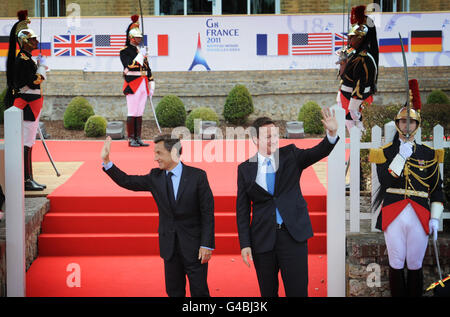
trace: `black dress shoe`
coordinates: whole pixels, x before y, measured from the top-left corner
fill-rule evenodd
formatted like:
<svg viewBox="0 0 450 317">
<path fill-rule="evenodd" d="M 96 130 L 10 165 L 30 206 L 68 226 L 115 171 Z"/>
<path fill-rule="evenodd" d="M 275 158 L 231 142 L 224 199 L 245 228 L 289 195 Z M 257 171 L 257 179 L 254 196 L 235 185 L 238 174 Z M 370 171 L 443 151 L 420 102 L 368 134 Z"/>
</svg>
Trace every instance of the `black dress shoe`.
<svg viewBox="0 0 450 317">
<path fill-rule="evenodd" d="M 132 138 L 130 138 L 129 141 L 129 147 L 140 147 L 140 145 L 137 141 L 136 139 Z"/>
<path fill-rule="evenodd" d="M 29 179 L 27 180 L 26 180 L 24 184 L 25 186 L 25 191 L 42 191 L 46 188 L 41 185 L 40 185 L 33 180 Z"/>
<path fill-rule="evenodd" d="M 150 144 L 144 143 L 143 142 L 140 137 L 136 137 L 136 139 L 135 139 L 138 144 L 143 147 L 148 147 L 149 145 Z"/>
</svg>

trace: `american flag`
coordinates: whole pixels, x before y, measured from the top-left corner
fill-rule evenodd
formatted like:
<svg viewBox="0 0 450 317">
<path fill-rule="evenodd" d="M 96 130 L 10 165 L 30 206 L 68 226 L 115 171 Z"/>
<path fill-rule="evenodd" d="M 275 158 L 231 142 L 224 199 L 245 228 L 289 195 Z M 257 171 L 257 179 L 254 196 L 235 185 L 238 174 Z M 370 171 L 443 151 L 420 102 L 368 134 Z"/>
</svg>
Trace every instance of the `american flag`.
<svg viewBox="0 0 450 317">
<path fill-rule="evenodd" d="M 53 50 L 54 56 L 93 56 L 93 39 L 92 35 L 55 35 L 53 38 Z"/>
<path fill-rule="evenodd" d="M 126 39 L 126 35 L 95 35 L 95 56 L 120 56 L 120 51 L 125 45 Z"/>
<path fill-rule="evenodd" d="M 332 54 L 332 47 L 333 33 L 293 33 L 292 36 L 292 43 L 291 47 L 292 55 L 327 55 Z"/>
<path fill-rule="evenodd" d="M 342 49 L 342 47 L 346 46 L 348 41 L 348 38 L 347 33 L 335 33 L 334 36 L 334 47 L 335 51 Z"/>
</svg>

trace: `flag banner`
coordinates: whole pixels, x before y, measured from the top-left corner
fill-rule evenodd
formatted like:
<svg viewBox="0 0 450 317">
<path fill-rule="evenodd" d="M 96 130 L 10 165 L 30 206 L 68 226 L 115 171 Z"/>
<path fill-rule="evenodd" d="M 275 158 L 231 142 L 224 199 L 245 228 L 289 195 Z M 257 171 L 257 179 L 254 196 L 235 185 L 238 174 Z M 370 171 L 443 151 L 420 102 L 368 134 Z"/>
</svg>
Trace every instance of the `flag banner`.
<svg viewBox="0 0 450 317">
<path fill-rule="evenodd" d="M 332 33 L 296 33 L 292 35 L 292 44 L 291 48 L 292 52 L 292 55 L 328 55 L 332 54 L 332 39 L 333 41 Z"/>
<path fill-rule="evenodd" d="M 42 54 L 42 56 L 50 56 L 52 55 L 51 50 L 51 42 L 41 42 L 38 44 L 38 48 L 32 52 L 32 56 L 37 56 L 40 54 Z"/>
<path fill-rule="evenodd" d="M 93 39 L 92 35 L 55 35 L 53 38 L 53 51 L 55 56 L 94 56 L 93 45 Z"/>
<path fill-rule="evenodd" d="M 438 52 L 442 51 L 442 30 L 433 30 L 431 31 L 411 31 L 411 52 Z"/>
<path fill-rule="evenodd" d="M 0 56 L 8 56 L 9 46 L 9 36 L 0 36 Z M 19 49 L 19 47 L 17 43 L 16 45 L 16 54 L 18 53 Z"/>
<path fill-rule="evenodd" d="M 257 46 L 257 55 L 264 56 L 278 56 L 289 55 L 289 34 L 277 34 L 273 35 L 263 34 L 256 34 Z"/>
<path fill-rule="evenodd" d="M 121 50 L 125 45 L 126 39 L 126 35 L 95 35 L 95 56 L 119 56 Z"/>
<path fill-rule="evenodd" d="M 379 52 L 382 53 L 389 53 L 402 52 L 400 38 L 383 38 L 379 40 Z M 408 44 L 409 40 L 408 38 L 402 38 L 403 45 L 405 52 L 409 52 L 409 48 Z"/>
<path fill-rule="evenodd" d="M 334 36 L 334 50 L 336 51 L 340 50 L 347 45 L 348 39 L 347 33 L 335 33 Z"/>
<path fill-rule="evenodd" d="M 318 69 L 336 69 L 339 57 L 336 53 L 348 44 L 347 21 L 342 19 L 342 14 L 302 14 L 296 15 L 281 14 L 271 15 L 177 16 L 173 15 L 144 17 L 144 24 L 150 26 L 145 34 L 143 39 L 151 69 L 155 72 L 209 71 L 240 71 Z M 42 53 L 48 56 L 47 63 L 52 70 L 82 70 L 88 72 L 123 72 L 123 67 L 120 58 L 120 52 L 126 41 L 126 30 L 130 22 L 128 17 L 80 17 L 80 27 L 68 28 L 66 17 L 45 18 L 43 34 L 39 39 L 42 44 Z M 379 67 L 402 67 L 403 62 L 398 34 L 402 34 L 407 64 L 412 67 L 450 66 L 450 12 L 390 13 L 386 12 L 382 14 L 372 13 L 368 15 L 375 21 L 379 51 Z M 9 33 L 16 20 L 12 18 L 0 19 L 0 72 L 5 70 Z M 40 21 L 39 17 L 31 17 L 30 27 L 35 30 L 39 29 Z M 33 55 L 39 54 L 39 49 L 34 51 Z M 201 52 L 197 47 L 201 42 Z"/>
</svg>

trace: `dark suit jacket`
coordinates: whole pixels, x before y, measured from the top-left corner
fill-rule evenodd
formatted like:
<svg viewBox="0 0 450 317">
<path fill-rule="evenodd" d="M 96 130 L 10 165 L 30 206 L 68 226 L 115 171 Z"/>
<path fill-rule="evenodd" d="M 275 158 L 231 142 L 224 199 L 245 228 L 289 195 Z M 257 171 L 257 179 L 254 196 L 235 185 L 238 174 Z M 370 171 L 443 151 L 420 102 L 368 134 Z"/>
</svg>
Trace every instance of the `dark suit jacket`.
<svg viewBox="0 0 450 317">
<path fill-rule="evenodd" d="M 168 260 L 172 256 L 174 249 L 175 236 L 178 236 L 178 241 L 184 256 L 188 259 L 193 260 L 197 259 L 200 246 L 215 249 L 214 236 L 214 200 L 205 171 L 183 164 L 183 168 L 177 195 L 176 205 L 173 211 L 170 206 L 167 191 L 165 171 L 158 168 L 152 169 L 148 175 L 128 175 L 114 165 L 105 172 L 120 186 L 127 189 L 135 191 L 148 191 L 152 193 L 158 207 L 159 215 L 159 238 L 160 254 L 163 259 Z"/>
<path fill-rule="evenodd" d="M 325 157 L 331 152 L 334 147 L 326 136 L 318 145 L 309 149 L 300 149 L 293 145 L 289 145 L 279 149 L 279 166 L 276 172 L 275 185 L 275 191 L 273 196 L 256 183 L 258 165 L 256 156 L 238 165 L 238 188 L 236 209 L 238 230 L 241 249 L 247 247 L 252 247 L 253 252 L 261 253 L 273 250 L 276 239 L 276 218 L 275 209 L 277 208 L 289 232 L 296 241 L 304 241 L 313 236 L 313 233 L 305 199 L 304 199 L 300 188 L 299 181 L 301 174 L 304 169 Z"/>
</svg>

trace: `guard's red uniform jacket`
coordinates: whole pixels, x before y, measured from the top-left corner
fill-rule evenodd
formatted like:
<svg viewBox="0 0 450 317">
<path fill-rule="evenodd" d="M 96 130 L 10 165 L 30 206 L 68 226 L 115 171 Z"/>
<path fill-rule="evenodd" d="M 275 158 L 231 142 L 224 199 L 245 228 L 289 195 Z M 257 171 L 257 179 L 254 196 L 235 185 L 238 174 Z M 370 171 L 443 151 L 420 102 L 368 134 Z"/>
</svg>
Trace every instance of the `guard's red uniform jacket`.
<svg viewBox="0 0 450 317">
<path fill-rule="evenodd" d="M 14 89 L 13 91 L 14 101 L 13 105 L 23 110 L 23 119 L 26 121 L 35 121 L 41 111 L 43 104 L 43 99 L 40 85 L 44 79 L 40 74 L 37 74 L 37 65 L 31 57 L 32 55 L 28 52 L 22 49 L 16 57 L 14 68 Z"/>
<path fill-rule="evenodd" d="M 134 94 L 135 92 L 141 84 L 143 80 L 152 81 L 153 77 L 147 59 L 144 60 L 144 65 L 141 65 L 134 60 L 138 53 L 137 47 L 129 44 L 120 51 L 120 58 L 124 68 L 124 77 L 125 81 L 123 87 L 123 93 L 126 95 L 130 94 Z M 147 90 L 147 94 L 149 93 L 148 86 L 146 84 Z"/>
<path fill-rule="evenodd" d="M 442 180 L 440 175 L 439 164 L 443 162 L 444 157 L 444 153 L 443 149 L 434 149 L 425 145 L 414 143 L 412 155 L 406 161 L 403 171 L 399 177 L 389 169 L 390 164 L 394 158 L 399 152 L 400 141 L 398 140 L 377 149 L 370 149 L 369 162 L 377 164 L 377 174 L 384 196 L 382 208 L 377 220 L 376 228 L 384 231 L 393 220 L 398 216 L 408 203 L 410 202 L 427 235 L 429 234 L 430 206 L 432 202 L 444 202 L 444 195 L 442 185 Z"/>
</svg>

